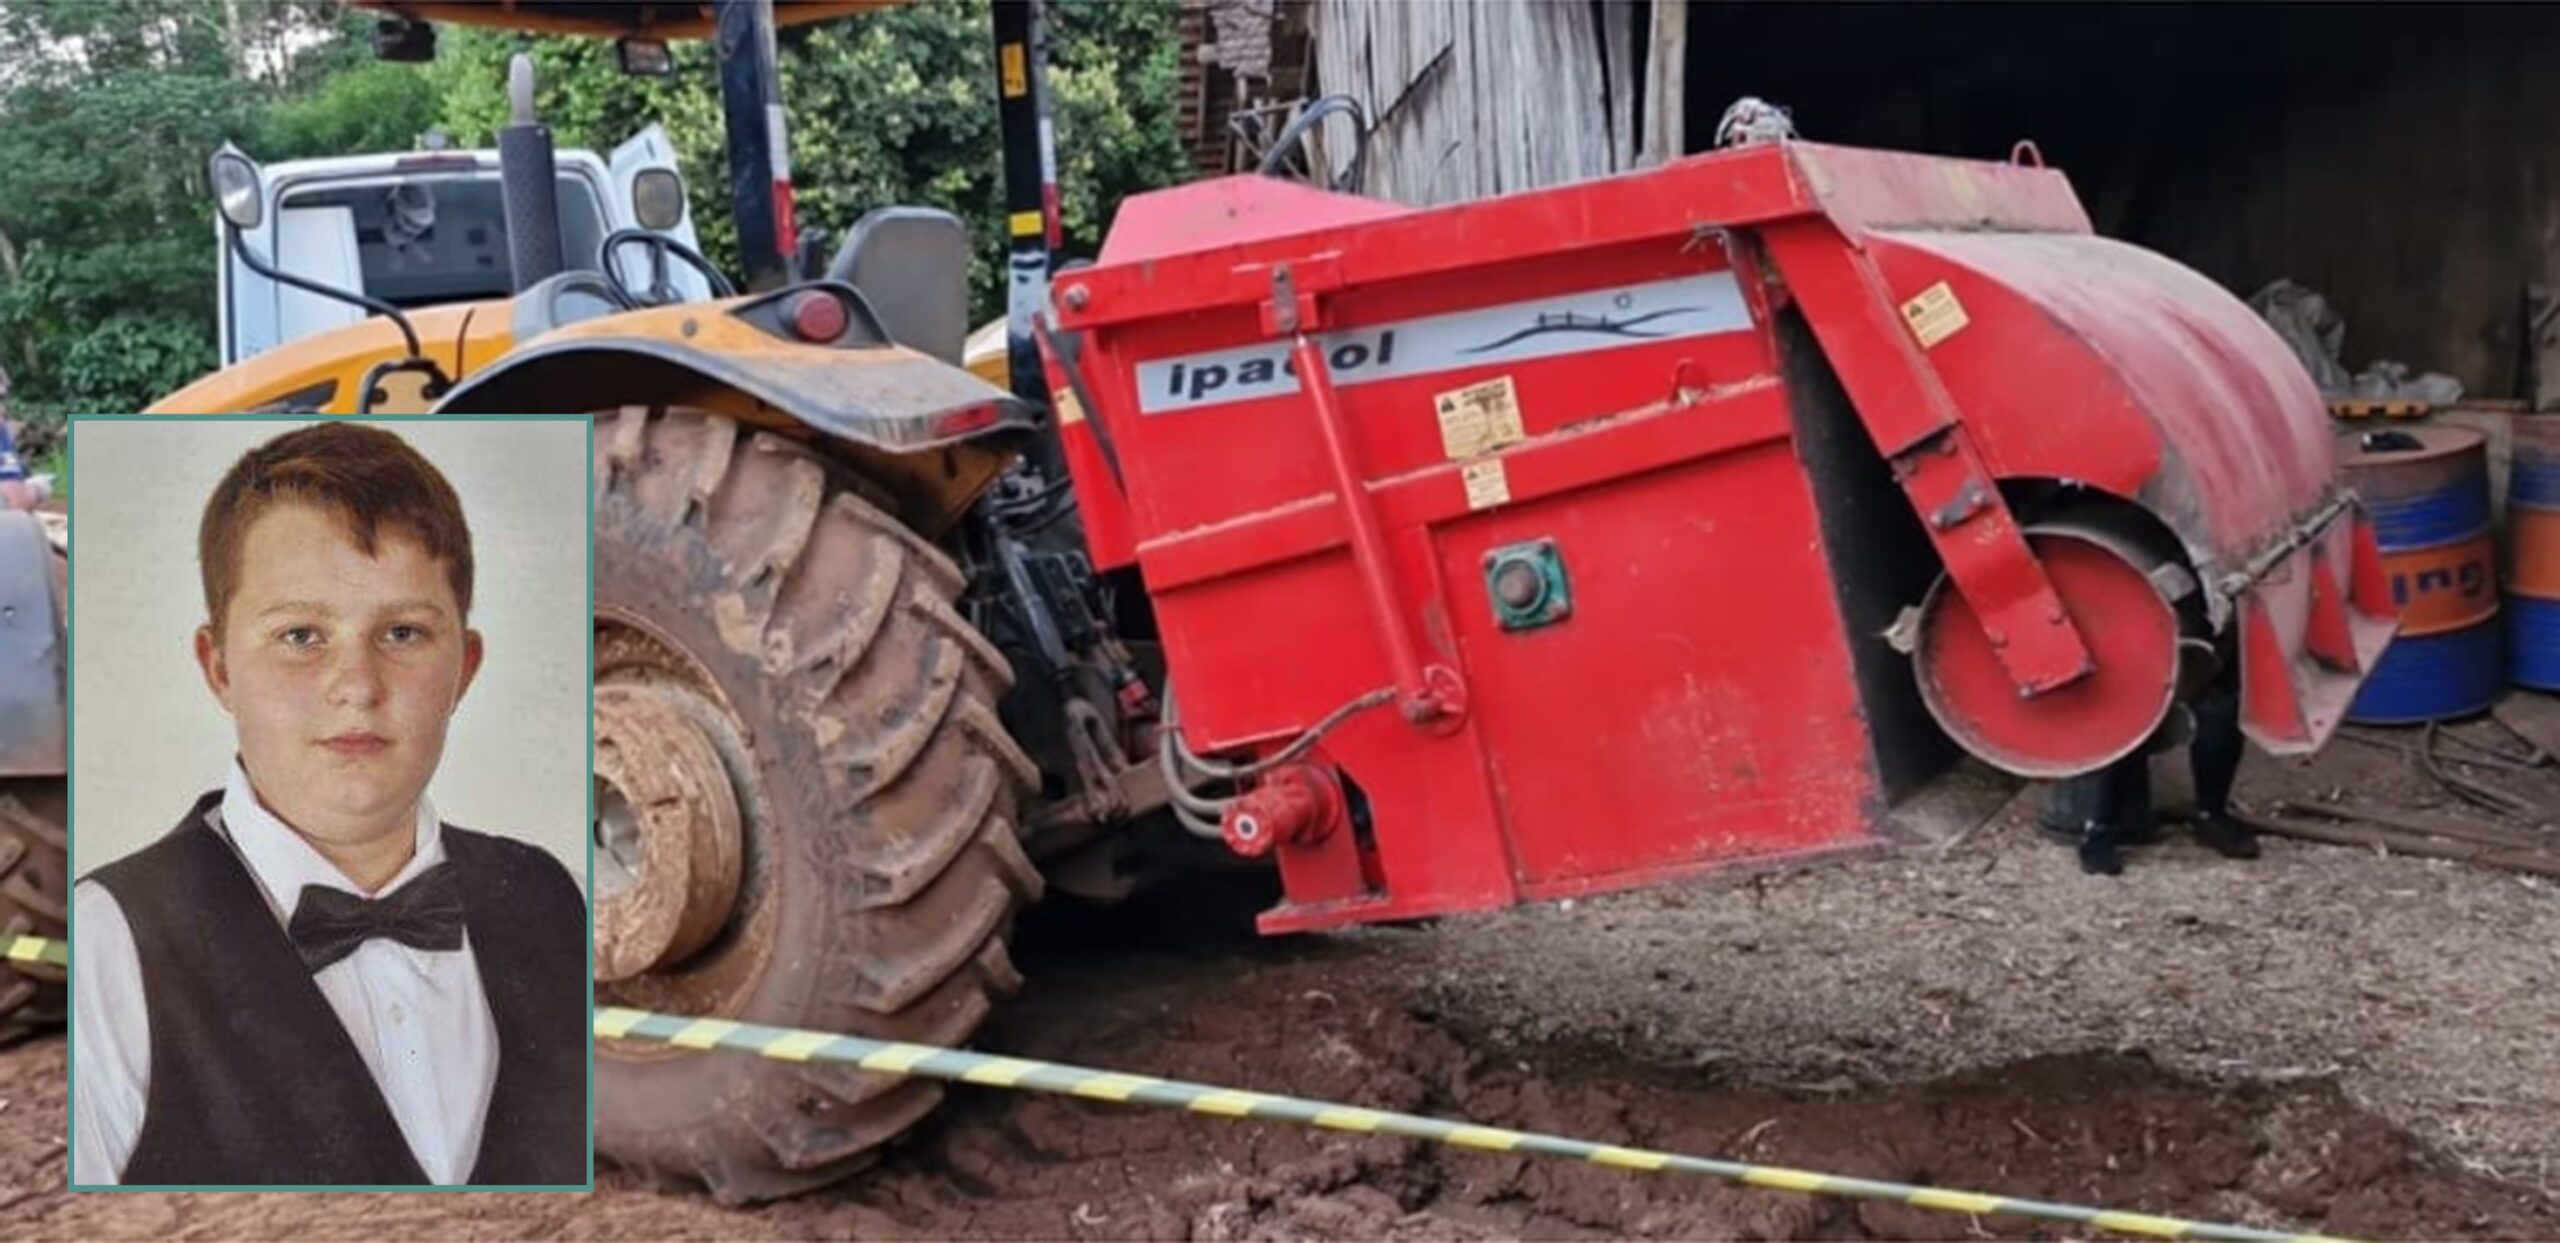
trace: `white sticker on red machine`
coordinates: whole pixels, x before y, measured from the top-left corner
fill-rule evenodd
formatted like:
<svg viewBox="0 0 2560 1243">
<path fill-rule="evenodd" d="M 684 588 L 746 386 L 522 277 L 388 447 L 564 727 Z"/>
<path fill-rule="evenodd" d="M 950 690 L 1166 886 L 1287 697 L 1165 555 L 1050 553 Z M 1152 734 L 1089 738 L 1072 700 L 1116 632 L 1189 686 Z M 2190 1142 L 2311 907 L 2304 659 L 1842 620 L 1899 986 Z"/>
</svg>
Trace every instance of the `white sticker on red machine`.
<svg viewBox="0 0 2560 1243">
<path fill-rule="evenodd" d="M 1467 463 L 1461 470 L 1466 499 L 1471 512 L 1507 503 L 1511 499 L 1505 463 L 1497 457 Z"/>
<path fill-rule="evenodd" d="M 1446 456 L 1453 460 L 1480 456 L 1526 439 L 1514 383 L 1508 374 L 1435 395 L 1434 404 Z"/>
<path fill-rule="evenodd" d="M 1902 311 L 1917 341 L 1924 349 L 1931 348 L 1968 326 L 1970 317 L 1949 284 L 1943 279 L 1902 304 Z"/>
<path fill-rule="evenodd" d="M 1731 271 L 1719 270 L 1650 283 L 1589 290 L 1327 333 L 1319 339 L 1333 384 L 1338 388 L 1487 364 L 1625 348 L 1749 329 L 1750 314 Z M 1277 341 L 1138 364 L 1139 412 L 1149 415 L 1178 412 L 1298 392 L 1299 387 L 1288 343 Z"/>
</svg>

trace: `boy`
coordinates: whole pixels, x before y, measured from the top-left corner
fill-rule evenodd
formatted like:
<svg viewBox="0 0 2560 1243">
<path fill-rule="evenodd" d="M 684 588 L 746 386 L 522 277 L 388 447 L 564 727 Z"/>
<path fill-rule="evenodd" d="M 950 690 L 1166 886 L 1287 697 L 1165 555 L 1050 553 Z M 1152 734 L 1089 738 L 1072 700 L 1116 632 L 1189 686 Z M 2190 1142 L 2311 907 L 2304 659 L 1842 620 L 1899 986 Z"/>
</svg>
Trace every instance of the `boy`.
<svg viewBox="0 0 2560 1243">
<path fill-rule="evenodd" d="M 443 476 L 403 440 L 375 427 L 328 421 L 273 438 L 236 462 L 208 500 L 197 536 L 207 620 L 194 633 L 194 654 L 211 693 L 233 720 L 237 750 L 225 787 L 203 795 L 170 832 L 145 849 L 94 871 L 75 888 L 73 1027 L 75 1074 L 75 1184 L 577 1184 L 586 1181 L 586 919 L 576 883 L 550 855 L 529 845 L 440 823 L 425 798 L 452 714 L 482 663 L 483 638 L 466 625 L 474 587 L 471 542 L 457 496 Z"/>
</svg>

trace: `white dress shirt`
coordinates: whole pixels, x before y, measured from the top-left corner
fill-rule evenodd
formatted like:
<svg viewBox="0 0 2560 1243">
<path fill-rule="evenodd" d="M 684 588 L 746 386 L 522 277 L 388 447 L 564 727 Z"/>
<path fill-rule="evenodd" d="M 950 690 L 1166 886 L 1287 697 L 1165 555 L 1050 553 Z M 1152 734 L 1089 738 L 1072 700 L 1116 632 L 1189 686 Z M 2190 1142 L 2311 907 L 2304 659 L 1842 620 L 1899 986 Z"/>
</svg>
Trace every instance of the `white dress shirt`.
<svg viewBox="0 0 2560 1243">
<path fill-rule="evenodd" d="M 498 1070 L 497 1032 L 467 935 L 457 951 L 424 951 L 377 937 L 312 977 L 361 1057 L 414 1156 L 431 1183 L 456 1185 L 470 1177 Z M 140 966 L 130 926 L 112 894 L 94 881 L 75 886 L 72 1039 L 75 1052 L 73 1178 L 81 1185 L 118 1183 L 143 1128 L 149 1085 L 151 1043 Z M 322 885 L 374 898 L 389 894 L 445 859 L 439 823 L 425 798 L 419 801 L 415 855 L 385 886 L 369 895 L 260 803 L 236 760 L 215 822 L 252 875 L 282 929 L 306 885 Z"/>
</svg>

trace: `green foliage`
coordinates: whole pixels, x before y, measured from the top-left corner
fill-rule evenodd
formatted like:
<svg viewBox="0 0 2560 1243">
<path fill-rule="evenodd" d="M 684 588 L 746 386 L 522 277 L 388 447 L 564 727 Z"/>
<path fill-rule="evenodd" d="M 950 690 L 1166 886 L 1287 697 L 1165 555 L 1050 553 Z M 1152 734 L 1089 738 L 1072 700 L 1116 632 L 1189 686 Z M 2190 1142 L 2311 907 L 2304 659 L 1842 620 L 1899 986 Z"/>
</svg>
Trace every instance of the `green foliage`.
<svg viewBox="0 0 2560 1243">
<path fill-rule="evenodd" d="M 1066 0 L 1051 7 L 1052 59 L 1049 82 L 1059 135 L 1061 212 L 1070 255 L 1092 255 L 1121 199 L 1129 194 L 1173 184 L 1189 173 L 1177 113 L 1180 50 L 1172 4 L 1136 4 L 1107 0 Z"/>
<path fill-rule="evenodd" d="M 213 365 L 214 237 L 201 157 L 230 140 L 263 161 L 408 148 L 423 130 L 440 124 L 459 146 L 489 146 L 506 118 L 507 59 L 520 50 L 535 58 L 538 108 L 561 146 L 608 150 L 654 120 L 667 129 L 687 179 L 694 223 L 715 263 L 737 270 L 717 73 L 707 41 L 675 44 L 673 74 L 661 79 L 623 77 L 608 42 L 447 26 L 432 66 L 376 64 L 362 37 L 372 18 L 329 0 L 123 0 L 71 3 L 0 0 L 0 355 L 19 413 L 139 409 Z M 977 243 L 970 279 L 977 318 L 1001 313 L 1005 234 L 988 0 L 931 0 L 781 33 L 792 169 L 801 225 L 840 234 L 868 209 L 893 204 L 937 205 L 962 217 Z M 1051 0 L 1049 74 L 1068 253 L 1090 255 L 1123 195 L 1177 181 L 1186 170 L 1174 119 L 1178 54 L 1173 0 Z"/>
<path fill-rule="evenodd" d="M 52 493 L 55 498 L 67 504 L 70 498 L 71 486 L 67 440 L 60 438 L 49 439 L 26 464 L 30 474 L 50 475 L 52 479 Z"/>
<path fill-rule="evenodd" d="M 0 64 L 8 67 L 0 97 L 0 364 L 12 372 L 14 409 L 41 416 L 73 410 L 129 410 L 151 402 L 176 378 L 202 371 L 213 363 L 209 224 L 200 158 L 171 159 L 171 152 L 207 152 L 251 117 L 259 87 L 233 73 L 222 31 L 203 23 L 201 7 L 164 1 L 107 5 L 12 5 L 0 10 Z"/>
<path fill-rule="evenodd" d="M 212 354 L 202 322 L 178 321 L 164 315 L 119 311 L 97 321 L 70 341 L 58 364 L 59 381 L 67 391 L 80 394 L 136 392 L 143 398 L 131 404 L 82 405 L 81 410 L 120 411 L 135 409 L 194 380 L 208 368 Z"/>
<path fill-rule="evenodd" d="M 437 124 L 441 112 L 434 82 L 416 66 L 378 62 L 356 64 L 319 82 L 310 92 L 281 99 L 266 109 L 258 124 L 256 142 L 243 144 L 258 160 L 273 161 L 414 148 L 423 133 Z"/>
<path fill-rule="evenodd" d="M 782 31 L 779 43 L 797 216 L 803 230 L 822 227 L 839 238 L 866 210 L 885 205 L 925 205 L 949 210 L 969 225 L 977 247 L 971 270 L 973 316 L 980 320 L 1002 313 L 1005 234 L 989 0 L 928 0 L 855 18 Z M 686 176 L 693 219 L 709 256 L 733 273 L 739 266 L 728 198 L 725 135 L 716 66 L 706 42 L 677 44 L 672 74 L 662 80 L 621 76 L 607 42 L 464 29 L 446 31 L 433 73 L 444 104 L 444 122 L 459 144 L 488 145 L 506 118 L 506 65 L 517 50 L 534 57 L 538 109 L 561 145 L 608 149 L 654 119 L 667 128 Z M 1051 87 L 1067 253 L 1090 256 L 1121 197 L 1178 181 L 1187 169 L 1175 119 L 1179 51 L 1172 0 L 1064 0 L 1050 5 Z"/>
</svg>

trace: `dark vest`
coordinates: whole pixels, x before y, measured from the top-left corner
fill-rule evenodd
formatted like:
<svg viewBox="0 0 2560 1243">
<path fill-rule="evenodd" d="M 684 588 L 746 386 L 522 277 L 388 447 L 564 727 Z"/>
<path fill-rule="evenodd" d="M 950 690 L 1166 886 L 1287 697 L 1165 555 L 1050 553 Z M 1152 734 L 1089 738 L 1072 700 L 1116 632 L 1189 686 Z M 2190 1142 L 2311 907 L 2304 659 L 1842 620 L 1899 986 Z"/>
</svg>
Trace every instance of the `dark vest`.
<svg viewBox="0 0 2560 1243">
<path fill-rule="evenodd" d="M 280 928 L 248 868 L 205 818 L 222 799 L 219 791 L 205 795 L 176 828 L 152 845 L 90 874 L 112 894 L 133 931 L 149 1022 L 150 1070 L 144 1123 L 120 1180 L 126 1184 L 424 1184 L 427 1180 L 350 1037 Z M 446 855 L 463 873 L 468 938 L 494 1020 L 498 1049 L 496 1078 L 470 1183 L 515 1185 L 580 1184 L 587 1182 L 587 939 L 583 901 L 570 876 L 550 855 L 530 845 L 446 825 L 441 832 Z"/>
</svg>

